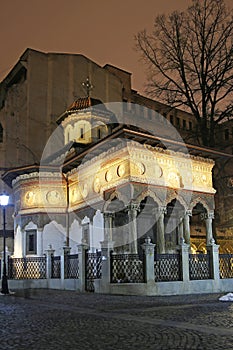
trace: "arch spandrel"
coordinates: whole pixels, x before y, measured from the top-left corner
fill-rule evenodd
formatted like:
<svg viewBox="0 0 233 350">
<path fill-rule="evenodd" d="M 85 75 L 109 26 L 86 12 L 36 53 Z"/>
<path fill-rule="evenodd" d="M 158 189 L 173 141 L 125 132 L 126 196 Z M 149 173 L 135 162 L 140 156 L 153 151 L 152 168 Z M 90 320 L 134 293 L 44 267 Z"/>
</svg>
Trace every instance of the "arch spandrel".
<svg viewBox="0 0 233 350">
<path fill-rule="evenodd" d="M 214 198 L 212 196 L 209 198 L 205 195 L 205 198 L 204 197 L 204 196 L 199 196 L 193 199 L 192 200 L 189 207 L 190 210 L 194 210 L 193 209 L 198 203 L 202 204 L 205 209 L 206 209 L 207 213 L 213 212 L 214 208 Z M 208 202 L 206 199 L 210 199 L 209 200 Z"/>
<path fill-rule="evenodd" d="M 159 207 L 163 205 L 163 204 L 159 198 L 158 198 L 154 192 L 150 190 L 147 190 L 143 192 L 136 198 L 135 203 L 139 204 L 147 197 L 151 197 Z"/>
</svg>

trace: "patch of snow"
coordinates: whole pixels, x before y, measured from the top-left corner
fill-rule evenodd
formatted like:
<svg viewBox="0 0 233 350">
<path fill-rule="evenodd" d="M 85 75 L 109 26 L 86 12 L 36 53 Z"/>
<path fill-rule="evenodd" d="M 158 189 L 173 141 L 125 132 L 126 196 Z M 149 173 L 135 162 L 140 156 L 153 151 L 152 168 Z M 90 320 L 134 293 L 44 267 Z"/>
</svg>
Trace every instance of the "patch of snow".
<svg viewBox="0 0 233 350">
<path fill-rule="evenodd" d="M 233 293 L 229 293 L 219 298 L 220 301 L 233 301 Z"/>
</svg>

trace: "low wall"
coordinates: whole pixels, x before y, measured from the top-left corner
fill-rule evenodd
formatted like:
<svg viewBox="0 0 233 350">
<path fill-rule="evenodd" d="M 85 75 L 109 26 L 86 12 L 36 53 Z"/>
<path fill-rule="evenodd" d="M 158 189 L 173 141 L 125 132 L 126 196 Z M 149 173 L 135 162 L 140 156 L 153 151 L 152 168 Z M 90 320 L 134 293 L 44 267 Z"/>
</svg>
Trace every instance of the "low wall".
<svg viewBox="0 0 233 350">
<path fill-rule="evenodd" d="M 211 280 L 203 280 L 183 282 L 181 281 L 170 282 L 128 283 L 109 283 L 105 288 L 101 288 L 101 280 L 95 280 L 95 292 L 98 293 L 125 295 L 141 295 L 154 296 L 194 294 L 207 293 L 218 293 L 233 292 L 233 279 L 223 279 L 218 282 Z M 30 289 L 49 289 L 70 290 L 74 290 L 78 292 L 82 292 L 81 284 L 79 279 L 64 279 L 66 280 L 56 279 L 42 280 L 9 280 L 8 282 L 10 290 L 19 289 L 25 290 Z"/>
</svg>

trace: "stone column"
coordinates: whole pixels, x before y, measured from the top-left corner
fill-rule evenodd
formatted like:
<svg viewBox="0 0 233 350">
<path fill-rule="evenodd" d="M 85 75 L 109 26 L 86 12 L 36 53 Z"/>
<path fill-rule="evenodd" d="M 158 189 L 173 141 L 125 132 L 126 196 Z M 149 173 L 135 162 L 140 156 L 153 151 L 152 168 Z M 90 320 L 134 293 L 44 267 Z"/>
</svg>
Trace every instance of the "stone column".
<svg viewBox="0 0 233 350">
<path fill-rule="evenodd" d="M 102 276 L 100 282 L 100 292 L 103 293 L 109 293 L 110 288 L 111 276 L 111 253 L 113 250 L 114 242 L 112 241 L 102 241 L 101 244 L 102 264 Z"/>
<path fill-rule="evenodd" d="M 163 206 L 159 208 L 158 226 L 157 246 L 157 250 L 158 254 L 164 254 L 165 252 L 165 232 L 164 221 L 164 217 L 166 213 L 167 210 L 165 206 Z"/>
<path fill-rule="evenodd" d="M 79 267 L 79 273 L 80 287 L 80 291 L 83 292 L 85 291 L 85 253 L 88 248 L 88 245 L 84 243 L 78 245 L 78 249 Z"/>
<path fill-rule="evenodd" d="M 154 254 L 155 244 L 152 244 L 150 238 L 146 238 L 144 244 L 142 244 L 142 248 L 144 252 L 145 257 L 144 261 L 145 267 L 144 265 L 145 277 L 145 282 L 148 283 L 155 283 L 154 261 Z"/>
<path fill-rule="evenodd" d="M 52 275 L 52 256 L 53 256 L 55 251 L 52 247 L 52 245 L 49 245 L 48 249 L 46 250 L 45 250 L 47 262 L 46 267 L 46 275 L 47 279 L 50 279 Z"/>
<path fill-rule="evenodd" d="M 25 230 L 21 230 L 21 245 L 22 257 L 25 257 L 26 255 L 26 232 Z"/>
<path fill-rule="evenodd" d="M 190 217 L 192 216 L 192 212 L 191 210 L 187 210 L 185 213 L 183 221 L 184 227 L 184 239 L 186 244 L 190 245 Z"/>
<path fill-rule="evenodd" d="M 66 256 L 71 253 L 70 252 L 71 248 L 67 246 L 64 246 L 63 249 L 63 254 L 61 256 L 61 281 L 62 285 L 64 283 L 64 279 L 67 278 L 67 263 Z"/>
<path fill-rule="evenodd" d="M 37 254 L 38 256 L 42 256 L 43 254 L 43 228 L 37 228 Z"/>
<path fill-rule="evenodd" d="M 206 231 L 206 243 L 207 247 L 211 243 L 213 239 L 212 222 L 212 221 L 214 217 L 214 213 L 215 212 L 211 211 L 206 214 L 205 213 L 204 219 L 205 217 Z"/>
<path fill-rule="evenodd" d="M 178 242 L 181 242 L 179 241 L 184 240 L 184 231 L 183 218 L 179 218 L 178 221 L 179 219 L 178 224 Z"/>
<path fill-rule="evenodd" d="M 114 213 L 106 212 L 104 214 L 103 212 L 104 218 L 104 241 L 112 241 L 113 236 L 112 232 L 113 228 L 113 221 Z"/>
<path fill-rule="evenodd" d="M 190 245 L 185 243 L 184 238 L 181 238 L 180 241 L 180 247 L 179 245 L 181 257 L 181 262 L 182 266 L 181 267 L 182 271 L 181 272 L 181 276 L 183 281 L 189 281 L 189 253 Z"/>
<path fill-rule="evenodd" d="M 129 237 L 129 241 L 130 253 L 137 254 L 138 249 L 137 248 L 137 223 L 136 219 L 137 217 L 138 205 L 136 204 L 130 204 L 127 209 L 128 211 L 128 221 Z"/>
</svg>

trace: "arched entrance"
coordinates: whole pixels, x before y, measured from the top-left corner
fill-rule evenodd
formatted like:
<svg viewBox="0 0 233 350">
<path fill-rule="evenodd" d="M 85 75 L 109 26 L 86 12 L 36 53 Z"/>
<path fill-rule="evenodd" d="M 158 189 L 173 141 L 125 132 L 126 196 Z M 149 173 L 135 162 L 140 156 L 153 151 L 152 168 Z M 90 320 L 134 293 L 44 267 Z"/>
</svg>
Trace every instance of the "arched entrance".
<svg viewBox="0 0 233 350">
<path fill-rule="evenodd" d="M 173 253 L 177 251 L 177 245 L 180 244 L 181 239 L 184 239 L 184 233 L 183 220 L 185 213 L 185 209 L 183 205 L 176 199 L 173 199 L 172 201 L 167 204 L 166 213 L 164 222 L 165 228 L 165 248 L 167 253 Z"/>
</svg>

